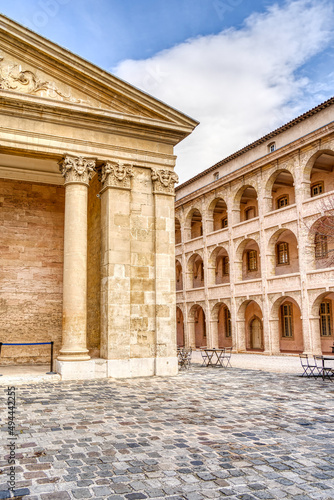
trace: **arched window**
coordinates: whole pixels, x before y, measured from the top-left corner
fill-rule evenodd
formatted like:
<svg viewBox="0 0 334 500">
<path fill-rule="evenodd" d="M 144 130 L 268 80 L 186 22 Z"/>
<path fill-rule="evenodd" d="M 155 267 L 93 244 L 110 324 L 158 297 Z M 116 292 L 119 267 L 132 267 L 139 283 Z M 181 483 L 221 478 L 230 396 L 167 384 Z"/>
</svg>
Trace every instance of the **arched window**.
<svg viewBox="0 0 334 500">
<path fill-rule="evenodd" d="M 315 255 L 316 259 L 324 258 L 328 256 L 327 236 L 319 233 L 316 233 L 315 238 Z"/>
<path fill-rule="evenodd" d="M 289 263 L 289 247 L 288 243 L 284 242 L 279 242 L 276 247 L 277 249 L 277 264 L 280 265 L 288 265 Z"/>
<path fill-rule="evenodd" d="M 311 187 L 311 197 L 314 197 L 319 195 L 323 193 L 324 191 L 324 183 L 322 182 L 317 182 L 319 183 L 312 184 Z"/>
<path fill-rule="evenodd" d="M 257 251 L 255 250 L 249 250 L 247 253 L 247 267 L 248 271 L 257 271 L 258 266 L 257 263 Z"/>
<path fill-rule="evenodd" d="M 292 303 L 288 302 L 287 302 L 282 305 L 281 306 L 281 321 L 282 337 L 287 338 L 292 338 L 293 336 L 293 308 Z"/>
<path fill-rule="evenodd" d="M 225 307 L 224 309 L 224 313 L 225 331 L 225 336 L 227 337 L 231 337 L 231 315 L 228 307 Z"/>
<path fill-rule="evenodd" d="M 289 199 L 288 195 L 281 195 L 277 200 L 277 209 L 279 209 L 281 208 L 289 205 Z"/>
<path fill-rule="evenodd" d="M 331 329 L 332 320 L 331 301 L 327 300 L 325 300 L 320 304 L 320 308 L 319 312 L 320 316 L 320 328 L 321 336 L 331 336 L 332 334 L 332 327 Z"/>
</svg>

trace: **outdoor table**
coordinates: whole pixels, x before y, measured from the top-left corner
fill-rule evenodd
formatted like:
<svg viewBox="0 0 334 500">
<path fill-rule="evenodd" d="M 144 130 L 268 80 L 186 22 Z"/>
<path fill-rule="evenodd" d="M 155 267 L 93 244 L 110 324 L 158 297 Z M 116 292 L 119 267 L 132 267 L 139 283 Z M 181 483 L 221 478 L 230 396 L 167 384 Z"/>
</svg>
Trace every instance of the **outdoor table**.
<svg viewBox="0 0 334 500">
<path fill-rule="evenodd" d="M 205 356 L 202 356 L 203 360 L 203 362 L 202 366 L 210 367 L 220 366 L 224 368 L 223 360 L 224 358 L 225 348 L 219 349 L 208 349 L 206 348 L 202 350 L 205 352 Z"/>
<path fill-rule="evenodd" d="M 322 362 L 322 369 L 323 379 L 327 376 L 328 378 L 333 377 L 334 377 L 334 366 L 332 369 L 328 367 L 326 369 L 325 365 L 325 361 L 330 361 L 334 362 L 334 356 L 330 356 L 324 355 L 326 356 L 321 356 Z M 331 372 L 332 370 L 332 374 L 331 375 L 327 375 L 327 372 Z"/>
</svg>

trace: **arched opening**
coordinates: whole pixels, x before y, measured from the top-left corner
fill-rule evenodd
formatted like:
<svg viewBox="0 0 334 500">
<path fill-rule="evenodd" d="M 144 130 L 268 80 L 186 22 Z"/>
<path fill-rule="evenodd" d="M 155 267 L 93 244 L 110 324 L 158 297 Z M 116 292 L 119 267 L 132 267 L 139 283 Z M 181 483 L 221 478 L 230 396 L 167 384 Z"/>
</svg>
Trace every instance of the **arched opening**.
<svg viewBox="0 0 334 500">
<path fill-rule="evenodd" d="M 183 283 L 182 266 L 181 264 L 177 259 L 175 267 L 176 273 L 176 291 L 179 291 L 183 289 Z"/>
<path fill-rule="evenodd" d="M 204 287 L 204 265 L 203 260 L 199 254 L 193 254 L 190 258 L 188 262 L 189 288 L 197 288 Z"/>
<path fill-rule="evenodd" d="M 219 309 L 218 316 L 218 348 L 228 347 L 232 347 L 232 326 L 230 310 L 226 304 L 222 303 Z"/>
<path fill-rule="evenodd" d="M 334 190 L 334 177 L 333 173 L 334 169 L 334 154 L 329 152 L 324 152 L 316 157 L 311 170 L 310 177 L 310 190 L 309 197 L 315 197 L 320 195 L 323 193 L 328 192 Z"/>
<path fill-rule="evenodd" d="M 277 300 L 273 305 L 271 317 L 271 325 L 273 342 L 279 346 L 279 351 L 283 353 L 302 353 L 304 349 L 303 331 L 300 307 L 294 299 L 288 296 L 284 296 Z"/>
<path fill-rule="evenodd" d="M 268 247 L 268 265 L 269 275 L 273 276 L 277 276 L 291 273 L 295 273 L 299 271 L 299 264 L 297 240 L 293 232 L 287 229 L 281 229 L 275 233 L 270 239 Z"/>
<path fill-rule="evenodd" d="M 240 222 L 249 220 L 258 216 L 258 207 L 257 194 L 255 189 L 251 186 L 248 186 L 243 189 L 240 199 Z"/>
<path fill-rule="evenodd" d="M 269 181 L 269 184 L 272 183 L 271 193 L 270 193 L 271 210 L 277 210 L 289 205 L 294 204 L 295 202 L 294 180 L 292 174 L 286 170 L 282 170 L 274 174 Z"/>
<path fill-rule="evenodd" d="M 213 231 L 217 231 L 225 228 L 228 227 L 227 208 L 226 202 L 221 198 L 216 198 L 211 204 L 208 212 L 212 212 L 213 222 Z"/>
<path fill-rule="evenodd" d="M 193 239 L 199 237 L 203 235 L 202 216 L 199 210 L 195 209 L 192 214 L 191 221 L 191 239 Z"/>
<path fill-rule="evenodd" d="M 197 348 L 207 346 L 206 321 L 205 314 L 203 309 L 200 305 L 196 304 L 192 306 L 192 307 L 189 313 L 190 331 L 190 345 Z"/>
<path fill-rule="evenodd" d="M 183 314 L 182 310 L 178 307 L 176 307 L 176 311 L 177 331 L 177 346 L 179 347 L 183 347 L 185 346 L 184 329 L 184 321 Z"/>
<path fill-rule="evenodd" d="M 314 265 L 310 266 L 314 269 L 329 268 L 334 266 L 334 215 L 325 215 L 317 220 L 311 227 L 309 235 L 309 244 L 313 251 L 310 259 Z M 332 211 L 331 209 L 330 214 L 334 212 L 334 205 Z"/>
<path fill-rule="evenodd" d="M 314 302 L 312 307 L 311 324 L 312 333 L 317 345 L 320 338 L 320 349 L 323 354 L 332 354 L 332 347 L 334 343 L 333 320 L 334 292 L 325 292 L 318 296 Z"/>
<path fill-rule="evenodd" d="M 264 349 L 263 325 L 262 320 L 262 312 L 260 306 L 254 301 L 249 301 L 246 307 L 245 311 L 246 345 L 246 349 L 250 351 L 263 351 Z"/>
<path fill-rule="evenodd" d="M 230 268 L 229 257 L 227 251 L 223 248 L 219 248 L 219 250 L 216 254 L 215 263 L 215 284 L 220 284 L 229 283 L 230 279 Z"/>
<path fill-rule="evenodd" d="M 245 241 L 244 247 L 242 255 L 242 280 L 257 279 L 261 277 L 261 271 L 260 254 L 259 247 L 256 241 L 251 239 Z"/>
<path fill-rule="evenodd" d="M 177 244 L 181 243 L 182 239 L 181 234 L 181 226 L 180 222 L 178 218 L 175 218 L 175 244 Z"/>
</svg>

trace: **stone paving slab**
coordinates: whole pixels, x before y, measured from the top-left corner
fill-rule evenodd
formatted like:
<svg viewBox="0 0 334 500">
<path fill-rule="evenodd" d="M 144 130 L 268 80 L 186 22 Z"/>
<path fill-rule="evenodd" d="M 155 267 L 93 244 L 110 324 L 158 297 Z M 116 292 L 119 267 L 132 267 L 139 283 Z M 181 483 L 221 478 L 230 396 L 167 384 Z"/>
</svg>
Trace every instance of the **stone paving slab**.
<svg viewBox="0 0 334 500">
<path fill-rule="evenodd" d="M 108 499 L 118 500 L 163 499 L 198 500 L 224 498 L 231 500 L 286 499 L 307 500 L 311 499 L 334 500 L 334 383 L 328 380 L 302 378 L 295 375 L 236 369 L 193 368 L 171 378 L 157 378 L 48 383 L 16 387 L 17 409 L 15 419 L 16 459 L 16 496 L 25 500 Z M 1 423 L 0 498 L 8 498 L 7 476 L 9 447 L 7 393 L 3 386 L 0 407 Z"/>
</svg>

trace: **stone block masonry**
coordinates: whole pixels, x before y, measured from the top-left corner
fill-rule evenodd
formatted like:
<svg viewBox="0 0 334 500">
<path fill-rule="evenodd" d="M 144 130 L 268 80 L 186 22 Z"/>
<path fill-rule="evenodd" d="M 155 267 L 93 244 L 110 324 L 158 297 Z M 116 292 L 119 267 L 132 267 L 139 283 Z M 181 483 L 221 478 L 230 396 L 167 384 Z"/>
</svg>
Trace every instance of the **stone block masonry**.
<svg viewBox="0 0 334 500">
<path fill-rule="evenodd" d="M 55 341 L 55 353 L 60 349 L 62 329 L 62 294 L 64 207 L 64 187 L 0 179 L 0 250 L 1 254 L 0 271 L 0 323 L 1 341 L 9 343 Z M 2 348 L 1 364 L 33 362 L 48 363 L 50 358 L 49 346 L 37 346 L 9 347 Z"/>
</svg>

